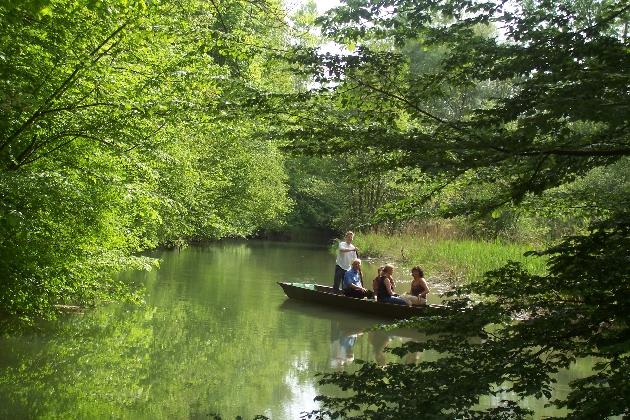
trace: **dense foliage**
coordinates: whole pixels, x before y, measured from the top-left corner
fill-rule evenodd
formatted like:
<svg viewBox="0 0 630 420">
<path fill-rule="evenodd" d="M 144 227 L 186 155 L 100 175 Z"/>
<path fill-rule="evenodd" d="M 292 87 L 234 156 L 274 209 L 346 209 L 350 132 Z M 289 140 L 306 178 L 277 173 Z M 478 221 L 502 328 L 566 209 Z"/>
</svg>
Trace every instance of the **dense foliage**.
<svg viewBox="0 0 630 420">
<path fill-rule="evenodd" d="M 321 19 L 322 32 L 345 48 L 339 53 L 317 52 L 312 39 L 298 48 L 279 1 L 134 1 L 8 0 L 0 4 L 0 275 L 0 321 L 52 317 L 57 304 L 91 304 L 104 299 L 133 298 L 132 289 L 112 274 L 124 268 L 146 268 L 155 263 L 138 253 L 160 245 L 251 234 L 260 229 L 277 228 L 291 208 L 290 193 L 298 202 L 291 223 L 355 228 L 376 222 L 395 227 L 399 221 L 427 216 L 488 215 L 499 224 L 517 223 L 514 213 L 536 218 L 563 217 L 582 229 L 538 254 L 548 257 L 547 275 L 531 274 L 515 262 L 455 291 L 450 315 L 415 322 L 437 338 L 407 347 L 409 351 L 434 349 L 446 355 L 437 361 L 377 368 L 367 363 L 355 374 L 335 373 L 323 380 L 356 392 L 344 398 L 321 397 L 322 409 L 311 416 L 395 418 L 440 417 L 522 417 L 528 412 L 511 402 L 486 410 L 475 406 L 480 396 L 511 391 L 516 397 L 552 395 L 553 375 L 580 357 L 596 357 L 593 374 L 573 383 L 570 395 L 552 404 L 570 409 L 570 417 L 597 417 L 630 414 L 628 380 L 630 265 L 629 171 L 630 137 L 629 5 L 621 1 L 350 0 Z M 302 31 L 314 12 L 312 3 L 293 24 Z M 278 145 L 309 156 L 290 157 L 286 165 Z"/>
<path fill-rule="evenodd" d="M 155 262 L 137 256 L 140 251 L 163 244 L 181 244 L 185 241 L 249 235 L 259 229 L 278 225 L 290 208 L 282 157 L 273 142 L 253 133 L 263 125 L 255 117 L 245 118 L 225 112 L 225 104 L 254 90 L 291 90 L 294 86 L 283 65 L 268 53 L 274 48 L 282 48 L 288 41 L 284 15 L 278 2 L 253 3 L 237 1 L 211 2 L 188 0 L 180 2 L 140 1 L 79 2 L 68 0 L 4 1 L 0 6 L 0 102 L 0 281 L 0 318 L 17 316 L 24 320 L 52 316 L 54 304 L 90 304 L 97 301 L 129 297 L 132 290 L 111 275 L 124 268 L 148 267 Z"/>
<path fill-rule="evenodd" d="M 630 54 L 627 34 L 630 6 L 623 1 L 527 1 L 523 2 L 446 0 L 428 1 L 348 1 L 321 19 L 324 33 L 347 48 L 338 54 L 319 54 L 313 50 L 301 50 L 294 59 L 312 71 L 321 88 L 316 97 L 302 98 L 301 106 L 310 105 L 310 117 L 289 131 L 293 150 L 306 154 L 362 156 L 374 173 L 396 170 L 420 170 L 425 182 L 422 192 L 382 207 L 377 219 L 416 217 L 426 201 L 456 184 L 458 198 L 447 203 L 441 214 L 494 214 L 498 219 L 502 211 L 520 205 L 540 206 L 538 216 L 555 212 L 586 219 L 590 225 L 539 253 L 549 258 L 546 276 L 531 274 L 514 262 L 454 292 L 453 312 L 447 316 L 416 321 L 416 325 L 437 337 L 425 343 L 408 345 L 408 351 L 436 349 L 446 357 L 417 365 L 392 365 L 381 369 L 367 362 L 355 373 L 337 373 L 325 376 L 324 381 L 354 392 L 343 398 L 320 397 L 324 407 L 310 417 L 375 418 L 445 418 L 519 418 L 531 413 L 510 401 L 486 410 L 476 405 L 482 395 L 551 396 L 555 374 L 578 358 L 593 357 L 596 362 L 591 374 L 572 383 L 569 395 L 549 403 L 569 410 L 569 418 L 591 418 L 630 414 L 629 371 L 630 218 L 628 211 L 629 184 L 627 167 L 630 150 Z"/>
</svg>

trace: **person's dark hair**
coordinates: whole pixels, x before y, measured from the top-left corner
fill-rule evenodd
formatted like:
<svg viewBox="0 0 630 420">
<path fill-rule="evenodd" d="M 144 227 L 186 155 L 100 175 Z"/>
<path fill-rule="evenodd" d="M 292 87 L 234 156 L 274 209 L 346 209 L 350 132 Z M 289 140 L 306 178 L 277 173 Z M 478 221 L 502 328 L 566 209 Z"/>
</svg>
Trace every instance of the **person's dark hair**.
<svg viewBox="0 0 630 420">
<path fill-rule="evenodd" d="M 424 277 L 424 273 L 421 267 L 417 266 L 415 266 L 411 269 L 412 273 L 413 271 L 417 271 L 418 272 L 420 277 Z"/>
</svg>

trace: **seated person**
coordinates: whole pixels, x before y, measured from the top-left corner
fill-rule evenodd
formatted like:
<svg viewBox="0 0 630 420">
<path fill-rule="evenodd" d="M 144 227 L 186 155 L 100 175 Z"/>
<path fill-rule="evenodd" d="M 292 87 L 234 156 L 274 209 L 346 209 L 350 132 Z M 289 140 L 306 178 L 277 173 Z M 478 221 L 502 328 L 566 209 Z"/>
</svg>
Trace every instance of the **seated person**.
<svg viewBox="0 0 630 420">
<path fill-rule="evenodd" d="M 379 295 L 378 294 L 378 279 L 381 277 L 384 266 L 379 266 L 377 272 L 377 276 L 373 279 L 372 284 L 372 289 L 375 296 Z"/>
<path fill-rule="evenodd" d="M 413 305 L 422 305 L 426 304 L 426 297 L 430 290 L 425 280 L 423 271 L 418 265 L 412 268 L 411 272 L 413 279 L 411 284 L 411 288 L 410 293 L 401 296 L 408 304 Z"/>
<path fill-rule="evenodd" d="M 347 296 L 361 299 L 365 297 L 370 299 L 374 297 L 373 292 L 364 288 L 362 283 L 361 260 L 357 258 L 353 260 L 352 264 L 349 270 L 345 273 L 343 281 L 343 293 Z"/>
<path fill-rule="evenodd" d="M 377 298 L 378 302 L 382 302 L 395 304 L 408 305 L 406 301 L 402 299 L 395 294 L 393 287 L 394 282 L 392 277 L 393 275 L 394 267 L 388 264 L 384 266 L 380 276 L 376 279 L 377 289 Z"/>
</svg>

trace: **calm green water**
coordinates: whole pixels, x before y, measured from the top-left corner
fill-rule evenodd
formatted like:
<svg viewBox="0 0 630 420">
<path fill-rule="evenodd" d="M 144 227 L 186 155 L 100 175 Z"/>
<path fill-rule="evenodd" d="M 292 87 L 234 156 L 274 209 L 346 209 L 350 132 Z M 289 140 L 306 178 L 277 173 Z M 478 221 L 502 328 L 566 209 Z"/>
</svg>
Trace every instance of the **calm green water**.
<svg viewBox="0 0 630 420">
<path fill-rule="evenodd" d="M 71 315 L 45 332 L 0 340 L 0 418 L 206 418 L 211 414 L 219 414 L 228 420 L 240 415 L 247 419 L 261 413 L 274 419 L 294 419 L 318 406 L 312 399 L 319 394 L 337 391 L 317 385 L 315 372 L 350 368 L 353 359 L 374 360 L 380 363 L 397 360 L 382 350 L 387 346 L 396 346 L 409 339 L 422 339 L 422 334 L 403 331 L 389 333 L 364 331 L 382 320 L 287 300 L 277 282 L 283 280 L 328 283 L 332 281 L 334 258 L 325 247 L 295 244 L 250 241 L 222 243 L 156 254 L 164 260 L 159 271 L 129 274 L 146 285 L 146 305 L 139 307 L 111 305 L 80 315 Z M 413 354 L 408 361 L 433 359 L 436 354 Z M 401 291 L 407 288 L 410 279 L 399 273 Z M 376 268 L 366 263 L 363 270 L 371 278 Z M 529 405 L 543 412 L 542 402 L 532 401 Z M 573 372 L 560 379 L 565 383 L 573 377 Z"/>
</svg>

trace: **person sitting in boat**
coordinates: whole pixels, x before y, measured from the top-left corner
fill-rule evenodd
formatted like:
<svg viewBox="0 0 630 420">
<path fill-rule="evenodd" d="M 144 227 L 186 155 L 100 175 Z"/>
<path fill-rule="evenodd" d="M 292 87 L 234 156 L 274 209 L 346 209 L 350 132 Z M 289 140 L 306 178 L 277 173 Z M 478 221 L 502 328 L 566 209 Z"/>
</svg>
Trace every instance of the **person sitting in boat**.
<svg viewBox="0 0 630 420">
<path fill-rule="evenodd" d="M 381 274 L 376 281 L 377 285 L 377 301 L 380 302 L 405 305 L 409 305 L 406 301 L 400 298 L 394 291 L 393 285 L 394 285 L 393 277 L 394 267 L 388 264 L 383 267 Z"/>
<path fill-rule="evenodd" d="M 378 281 L 382 274 L 382 272 L 384 268 L 384 266 L 379 266 L 377 270 L 377 276 L 373 279 L 372 284 L 372 289 L 375 296 L 379 295 L 378 294 Z"/>
<path fill-rule="evenodd" d="M 425 279 L 424 278 L 424 274 L 422 268 L 418 266 L 416 266 L 411 269 L 411 273 L 413 278 L 410 292 L 400 297 L 403 299 L 410 305 L 422 305 L 426 304 L 426 297 L 430 290 Z"/>
<path fill-rule="evenodd" d="M 347 296 L 361 299 L 366 298 L 372 299 L 374 295 L 372 291 L 365 289 L 362 282 L 361 260 L 357 258 L 352 261 L 350 269 L 346 271 L 343 281 L 343 293 Z"/>
</svg>

